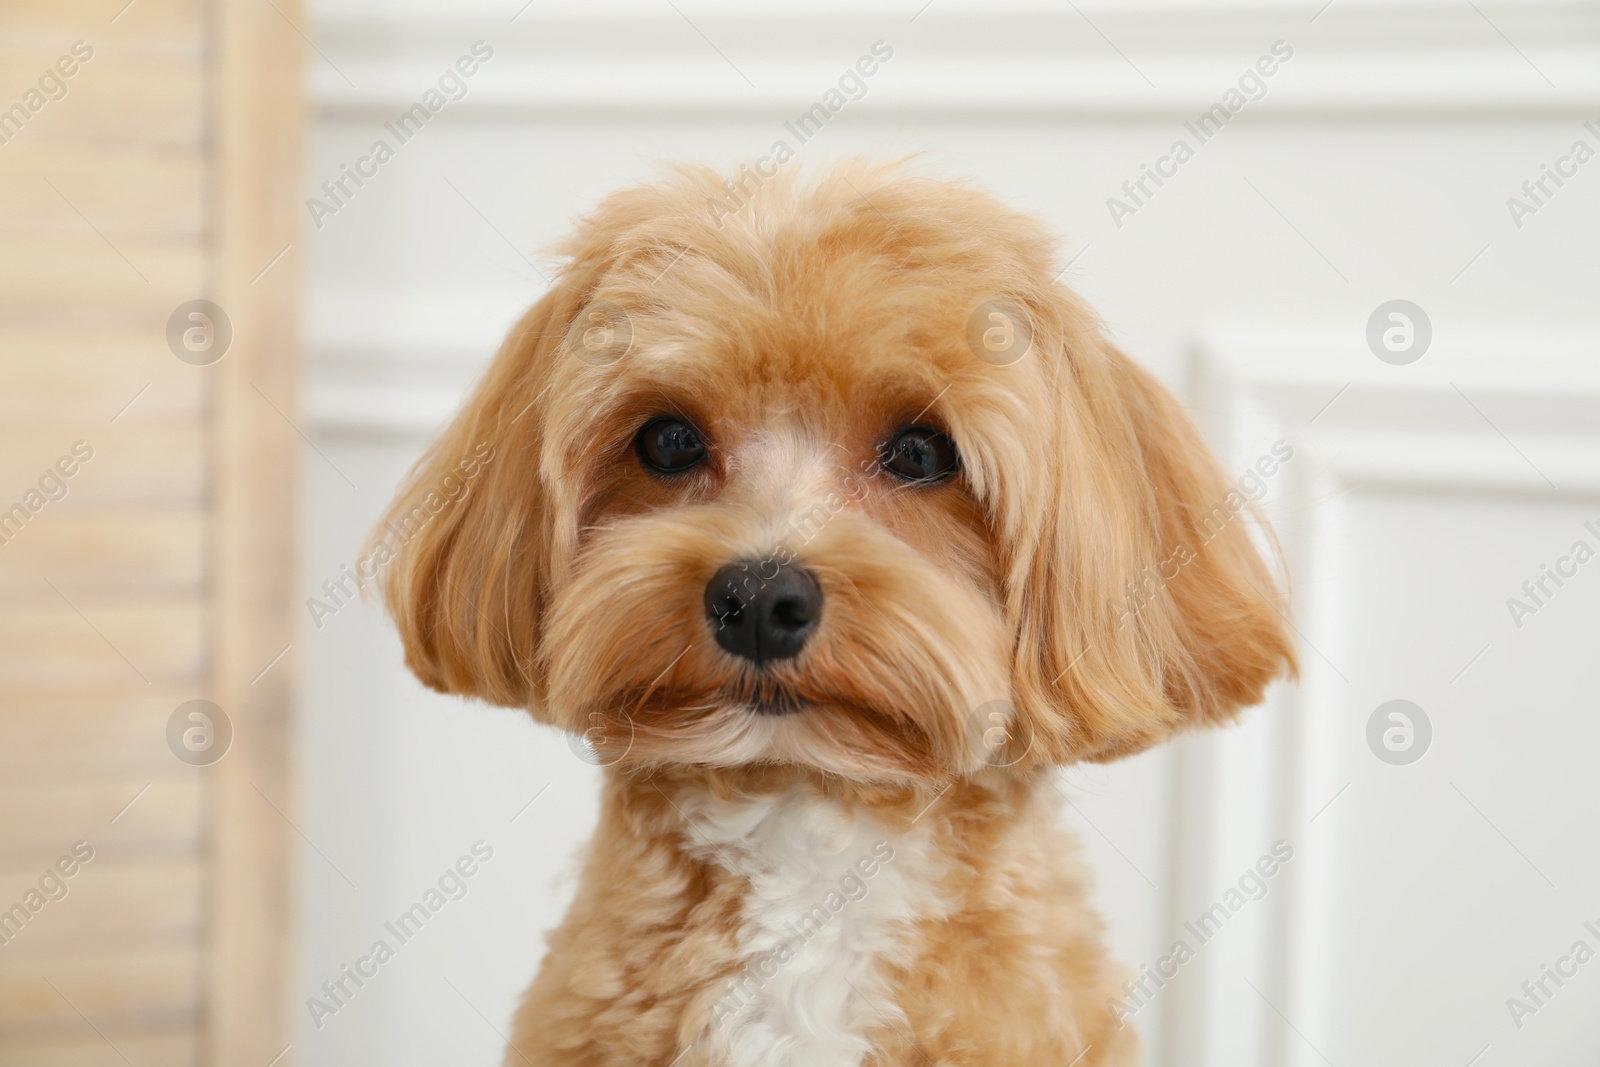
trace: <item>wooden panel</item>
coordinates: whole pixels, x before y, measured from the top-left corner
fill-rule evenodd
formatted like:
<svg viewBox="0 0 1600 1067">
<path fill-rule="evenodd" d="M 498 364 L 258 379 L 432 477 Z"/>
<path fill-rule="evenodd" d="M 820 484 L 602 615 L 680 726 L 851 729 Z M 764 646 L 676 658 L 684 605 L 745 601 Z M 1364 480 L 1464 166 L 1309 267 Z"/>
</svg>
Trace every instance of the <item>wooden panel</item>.
<svg viewBox="0 0 1600 1067">
<path fill-rule="evenodd" d="M 97 850 L 97 858 L 85 868 L 86 897 L 114 877 L 118 894 L 131 888 L 122 882 L 138 873 L 141 855 L 157 855 L 160 864 L 170 865 L 175 855 L 188 864 L 200 848 L 204 789 L 201 769 L 186 766 L 171 756 L 163 777 L 152 779 L 80 778 L 47 786 L 36 783 L 0 786 L 0 823 L 12 828 L 0 853 L 0 908 L 8 907 L 43 869 L 43 864 L 52 862 L 74 841 L 83 840 Z M 73 906 L 67 930 L 83 929 L 89 906 Z M 129 916 L 126 925 L 138 926 L 137 916 Z"/>
<path fill-rule="evenodd" d="M 56 679 L 72 679 L 75 684 L 98 682 L 126 682 L 138 677 L 152 682 L 200 684 L 205 632 L 203 604 L 194 599 L 174 599 L 166 602 L 116 600 L 98 596 L 80 598 L 70 606 L 45 586 L 29 603 L 13 596 L 0 611 L 0 685 L 45 685 Z"/>
<path fill-rule="evenodd" d="M 58 43 L 92 35 L 97 39 L 113 35 L 118 45 L 181 45 L 198 48 L 203 42 L 202 0 L 138 0 L 124 11 L 120 9 L 128 0 L 6 0 L 7 37 L 14 41 L 31 37 L 55 47 Z"/>
<path fill-rule="evenodd" d="M 284 648 L 295 636 L 294 526 L 285 519 L 295 511 L 298 438 L 255 392 L 258 388 L 279 399 L 298 395 L 298 247 L 259 283 L 253 280 L 263 264 L 301 234 L 304 226 L 298 194 L 303 173 L 303 42 L 278 11 L 255 0 L 216 0 L 217 41 L 217 299 L 236 318 L 236 350 L 216 366 L 215 465 L 214 624 L 217 640 L 212 679 L 217 701 L 234 713 L 237 732 L 253 740 L 216 766 L 211 998 L 208 1002 L 208 1059 L 220 1065 L 265 1063 L 280 1054 L 292 1031 L 292 874 L 298 841 L 279 814 L 260 802 L 256 787 L 292 803 L 293 655 L 257 683 L 262 648 Z M 306 17 L 299 0 L 277 0 L 283 16 L 298 23 Z"/>
<path fill-rule="evenodd" d="M 67 81 L 67 96 L 43 103 L 3 147 L 60 140 L 91 140 L 113 144 L 196 146 L 202 142 L 205 94 L 203 58 L 197 48 L 163 49 L 121 45 L 105 35 L 91 41 L 92 31 L 81 27 L 63 30 L 57 42 L 34 40 L 24 49 L 12 48 L 0 54 L 0 84 L 7 87 L 0 107 L 9 108 L 80 38 L 95 48 L 95 55 Z"/>
<path fill-rule="evenodd" d="M 202 502 L 207 433 L 194 421 L 70 426 L 11 421 L 0 425 L 0 519 L 25 497 L 81 439 L 94 453 L 68 481 L 64 498 L 42 504 L 17 533 L 13 525 L 0 531 L 18 540 L 47 527 L 49 520 L 67 511 L 129 503 L 195 505 Z"/>
<path fill-rule="evenodd" d="M 121 236 L 162 234 L 199 240 L 205 224 L 205 159 L 199 150 L 155 149 L 136 144 L 108 146 L 46 140 L 31 142 L 20 136 L 14 144 L 4 145 L 6 166 L 0 169 L 0 204 L 7 205 L 0 217 L 0 232 L 11 234 L 28 232 L 77 233 L 85 226 L 82 218 L 68 209 L 53 185 L 102 231 L 114 240 Z"/>
<path fill-rule="evenodd" d="M 98 1035 L 85 1024 L 80 1034 L 13 1039 L 0 1038 L 0 1067 L 127 1067 L 130 1061 L 140 1067 L 195 1067 L 198 1063 L 198 1039 L 193 1028 L 185 1027 L 156 1031 L 131 1032 L 114 1029 Z"/>
<path fill-rule="evenodd" d="M 118 857 L 109 847 L 96 849 L 95 857 L 64 882 L 68 895 L 48 902 L 19 929 L 6 928 L 7 942 L 0 951 L 21 972 L 29 969 L 50 975 L 58 960 L 87 960 L 136 952 L 148 946 L 182 944 L 197 941 L 201 933 L 204 865 L 196 856 L 137 858 Z M 68 853 L 74 840 L 65 838 L 30 868 L 0 873 L 0 910 L 11 908 L 45 876 L 47 866 Z"/>
<path fill-rule="evenodd" d="M 47 409 L 53 422 L 65 426 L 89 428 L 127 425 L 155 421 L 169 421 L 178 416 L 197 418 L 204 408 L 207 369 L 180 362 L 166 346 L 163 323 L 107 330 L 60 322 L 5 329 L 7 360 L 0 367 L 0 426 L 28 418 L 38 423 L 40 411 Z"/>
<path fill-rule="evenodd" d="M 109 780 L 149 781 L 159 775 L 173 772 L 173 757 L 165 742 L 165 725 L 174 708 L 195 696 L 193 690 L 147 685 L 129 672 L 109 686 L 84 685 L 82 679 L 47 678 L 38 688 L 7 687 L 5 702 L 0 703 L 0 780 L 13 787 L 102 777 Z"/>
<path fill-rule="evenodd" d="M 95 233 L 88 223 L 79 218 L 79 231 L 7 237 L 5 256 L 0 256 L 0 322 L 40 324 L 59 321 L 100 322 L 136 321 L 163 330 L 168 316 L 179 303 L 205 295 L 204 250 L 192 241 L 166 241 L 134 236 L 119 236 L 108 240 Z M 58 217 L 77 217 L 67 204 L 59 202 Z M 61 187 L 70 198 L 74 192 L 69 183 Z"/>
<path fill-rule="evenodd" d="M 102 1029 L 195 1025 L 199 1016 L 200 946 L 191 942 L 177 942 L 170 945 L 123 952 L 89 950 L 57 953 L 42 969 L 37 960 L 14 959 L 0 950 L 0 1032 L 8 1036 L 51 1033 L 76 1034 L 86 1029 L 80 1011 Z"/>
<path fill-rule="evenodd" d="M 293 473 L 300 438 L 292 426 L 298 254 L 261 271 L 300 236 L 301 38 L 285 19 L 308 24 L 293 0 L 11 0 L 0 50 L 1 114 L 80 39 L 94 46 L 60 99 L 44 102 L 0 148 L 0 327 L 7 339 L 0 379 L 0 519 L 81 439 L 95 450 L 58 500 L 44 502 L 0 543 L 0 909 L 8 907 L 74 839 L 92 841 L 97 857 L 0 952 L 0 1065 L 266 1065 L 284 1048 L 289 1030 L 291 831 L 252 786 L 290 803 L 288 662 L 251 685 L 291 636 Z M 183 700 L 214 693 L 250 740 L 209 770 L 182 766 L 165 747 L 166 719 Z M 190 367 L 167 350 L 165 323 L 180 302 L 214 298 L 234 320 L 235 347 L 219 366 Z"/>
<path fill-rule="evenodd" d="M 25 530 L 0 550 L 0 594 L 35 589 L 45 574 L 67 595 L 112 590 L 154 590 L 199 592 L 204 572 L 206 515 L 198 509 L 158 510 L 127 507 L 78 510 L 40 517 L 40 531 Z"/>
</svg>

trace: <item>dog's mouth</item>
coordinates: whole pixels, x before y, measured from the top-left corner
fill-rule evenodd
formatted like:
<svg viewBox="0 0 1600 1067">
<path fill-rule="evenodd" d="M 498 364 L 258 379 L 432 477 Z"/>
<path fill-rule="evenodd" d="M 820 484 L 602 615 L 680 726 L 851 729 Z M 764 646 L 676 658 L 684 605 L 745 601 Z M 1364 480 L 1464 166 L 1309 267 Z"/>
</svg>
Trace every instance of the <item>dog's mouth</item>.
<svg viewBox="0 0 1600 1067">
<path fill-rule="evenodd" d="M 813 701 L 781 682 L 774 679 L 757 677 L 743 683 L 728 687 L 724 692 L 729 703 L 746 706 L 753 714 L 764 716 L 782 716 L 801 712 L 813 706 Z"/>
<path fill-rule="evenodd" d="M 592 711 L 617 714 L 631 721 L 655 727 L 667 726 L 685 715 L 696 718 L 719 709 L 743 709 L 749 714 L 762 717 L 779 717 L 792 715 L 826 705 L 846 706 L 848 702 L 818 693 L 805 693 L 792 684 L 770 677 L 757 675 L 742 677 L 710 690 L 696 693 L 660 688 L 618 691 L 608 700 L 595 701 Z"/>
<path fill-rule="evenodd" d="M 810 701 L 781 689 L 748 705 L 754 714 L 768 716 L 781 716 L 801 712 L 812 706 Z"/>
<path fill-rule="evenodd" d="M 590 702 L 585 720 L 590 731 L 611 729 L 631 740 L 627 748 L 634 760 L 728 766 L 773 760 L 819 766 L 837 773 L 887 774 L 906 771 L 925 776 L 944 764 L 937 754 L 938 744 L 911 715 L 807 684 L 807 678 L 753 672 L 717 680 L 721 683 L 697 691 L 654 687 L 644 690 L 622 690 Z"/>
</svg>

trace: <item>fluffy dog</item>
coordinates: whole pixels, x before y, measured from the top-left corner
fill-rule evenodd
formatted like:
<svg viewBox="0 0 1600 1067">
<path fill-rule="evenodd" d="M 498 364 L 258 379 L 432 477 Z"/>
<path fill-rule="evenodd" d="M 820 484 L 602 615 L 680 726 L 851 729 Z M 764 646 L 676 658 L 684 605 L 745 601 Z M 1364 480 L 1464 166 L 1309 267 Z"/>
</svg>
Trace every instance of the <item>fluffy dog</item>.
<svg viewBox="0 0 1600 1067">
<path fill-rule="evenodd" d="M 1094 315 L 1063 285 L 1043 226 L 969 187 L 854 163 L 806 184 L 781 174 L 732 211 L 720 176 L 699 168 L 611 196 L 579 226 L 558 280 L 512 331 L 482 383 L 400 492 L 389 520 L 414 513 L 462 458 L 491 441 L 496 453 L 466 492 L 420 529 L 386 571 L 385 592 L 413 671 L 429 687 L 515 708 L 586 739 L 605 770 L 601 821 L 574 901 L 517 1016 L 507 1065 L 755 1065 L 1122 1065 L 1137 1061 L 1135 1034 L 1111 1010 L 1125 974 L 1107 958 L 1075 842 L 1058 827 L 1050 777 L 1062 763 L 1125 757 L 1182 729 L 1225 721 L 1294 664 L 1274 568 L 1223 504 L 1232 489 L 1176 400 L 1111 344 Z"/>
</svg>

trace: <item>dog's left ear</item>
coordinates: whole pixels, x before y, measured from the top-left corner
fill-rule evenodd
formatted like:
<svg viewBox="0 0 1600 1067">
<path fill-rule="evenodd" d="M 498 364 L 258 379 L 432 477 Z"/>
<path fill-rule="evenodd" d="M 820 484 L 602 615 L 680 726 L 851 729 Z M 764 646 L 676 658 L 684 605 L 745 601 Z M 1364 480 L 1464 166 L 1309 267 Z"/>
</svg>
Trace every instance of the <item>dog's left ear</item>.
<svg viewBox="0 0 1600 1067">
<path fill-rule="evenodd" d="M 1055 368 L 1060 398 L 1049 484 L 1035 486 L 1044 511 L 1038 532 L 1014 559 L 1010 580 L 1021 618 L 1015 677 L 1019 707 L 1035 734 L 1035 758 L 1051 762 L 1113 759 L 1141 750 L 1180 729 L 1227 720 L 1241 707 L 1261 702 L 1267 684 L 1281 673 L 1295 674 L 1296 660 L 1277 578 L 1267 560 L 1277 548 L 1250 499 L 1218 465 L 1186 412 L 1163 386 L 1086 325 Z M 1279 464 L 1293 453 L 1284 445 L 1272 461 Z"/>
</svg>

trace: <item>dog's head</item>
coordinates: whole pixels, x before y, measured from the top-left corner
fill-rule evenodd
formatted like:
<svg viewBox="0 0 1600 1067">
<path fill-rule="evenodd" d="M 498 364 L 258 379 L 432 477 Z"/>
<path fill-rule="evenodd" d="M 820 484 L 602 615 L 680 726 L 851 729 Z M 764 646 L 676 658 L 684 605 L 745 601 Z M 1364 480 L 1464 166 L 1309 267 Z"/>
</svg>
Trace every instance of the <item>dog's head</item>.
<svg viewBox="0 0 1600 1067">
<path fill-rule="evenodd" d="M 1172 396 L 1108 342 L 1093 314 L 1058 281 L 1049 240 L 1038 223 L 967 187 L 856 165 L 804 186 L 780 175 L 736 195 L 707 170 L 611 196 L 579 228 L 560 279 L 513 330 L 474 396 L 412 474 L 381 529 L 393 544 L 383 583 L 413 671 L 432 688 L 517 707 L 593 741 L 605 760 L 723 765 L 789 761 L 859 780 L 932 780 L 983 768 L 1111 758 L 1140 750 L 1181 727 L 1223 720 L 1293 663 L 1274 576 L 1252 541 L 1238 494 Z"/>
</svg>

